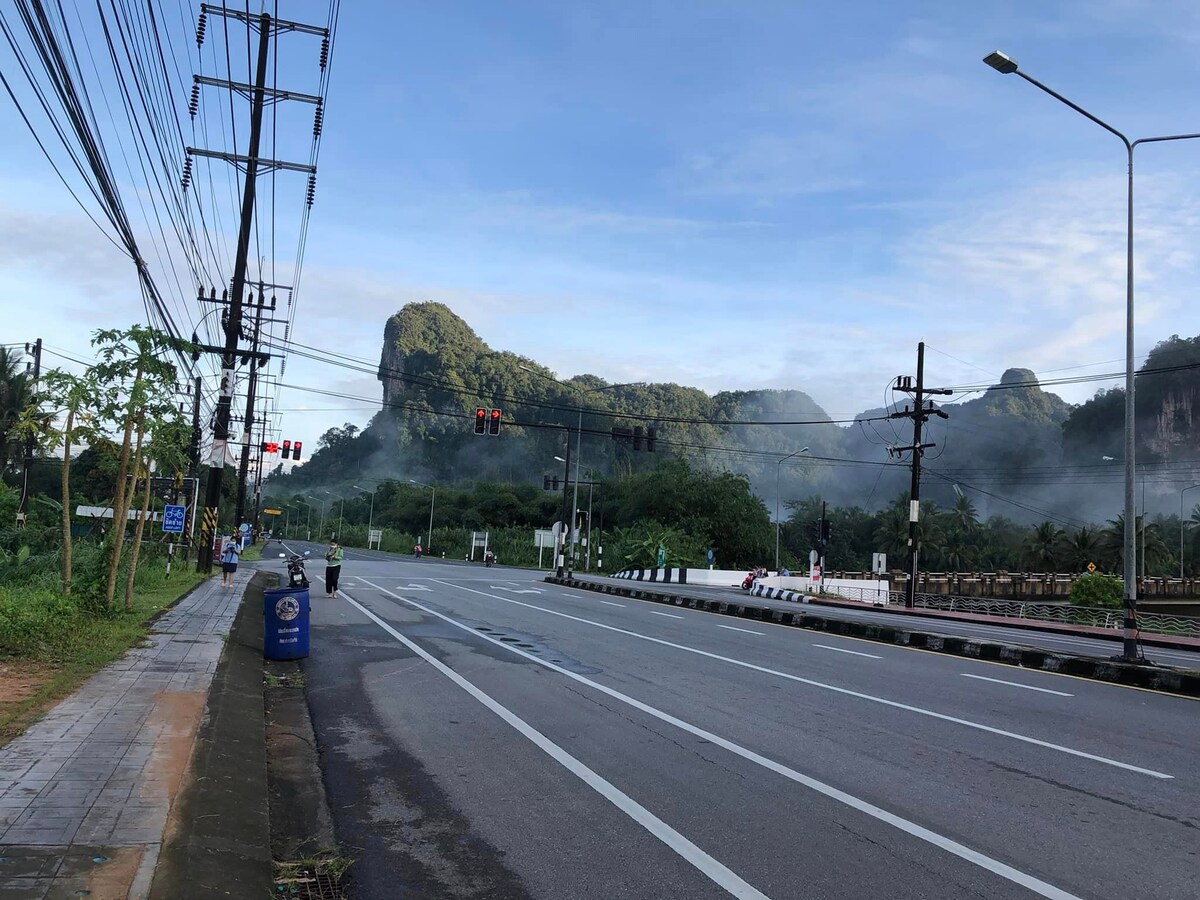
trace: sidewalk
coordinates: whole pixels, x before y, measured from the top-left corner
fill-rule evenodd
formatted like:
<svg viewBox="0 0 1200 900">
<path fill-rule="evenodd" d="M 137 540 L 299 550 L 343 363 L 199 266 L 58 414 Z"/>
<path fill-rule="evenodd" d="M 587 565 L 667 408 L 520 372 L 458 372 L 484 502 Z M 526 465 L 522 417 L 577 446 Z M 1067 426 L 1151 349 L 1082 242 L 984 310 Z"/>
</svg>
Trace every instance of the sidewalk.
<svg viewBox="0 0 1200 900">
<path fill-rule="evenodd" d="M 219 578 L 208 579 L 156 623 L 145 646 L 135 648 L 97 674 L 22 735 L 0 750 L 0 900 L 41 900 L 48 897 L 88 896 L 95 900 L 116 900 L 147 895 L 171 808 L 186 771 L 218 661 L 242 597 L 255 569 L 243 566 L 232 589 L 221 589 Z"/>
</svg>

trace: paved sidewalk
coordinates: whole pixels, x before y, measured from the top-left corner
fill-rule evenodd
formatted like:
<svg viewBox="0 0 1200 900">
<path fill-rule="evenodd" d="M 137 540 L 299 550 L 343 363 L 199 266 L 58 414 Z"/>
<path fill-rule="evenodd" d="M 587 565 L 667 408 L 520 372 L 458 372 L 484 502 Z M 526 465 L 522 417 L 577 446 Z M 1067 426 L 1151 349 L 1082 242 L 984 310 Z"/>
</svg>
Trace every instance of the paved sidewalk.
<svg viewBox="0 0 1200 900">
<path fill-rule="evenodd" d="M 114 900 L 146 896 L 171 807 L 185 773 L 215 671 L 242 595 L 256 568 L 241 567 L 233 589 L 222 589 L 216 577 L 202 584 L 156 623 L 145 647 L 136 647 L 95 675 L 19 738 L 0 750 L 0 900 L 35 900 L 63 896 L 88 896 L 95 900 Z"/>
</svg>

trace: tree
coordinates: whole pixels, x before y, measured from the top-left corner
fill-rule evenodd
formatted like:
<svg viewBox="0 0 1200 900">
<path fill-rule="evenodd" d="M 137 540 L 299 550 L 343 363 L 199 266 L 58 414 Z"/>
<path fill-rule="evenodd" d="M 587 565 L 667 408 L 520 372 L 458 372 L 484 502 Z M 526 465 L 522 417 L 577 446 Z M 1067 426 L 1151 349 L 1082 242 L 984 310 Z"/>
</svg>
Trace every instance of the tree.
<svg viewBox="0 0 1200 900">
<path fill-rule="evenodd" d="M 1094 573 L 1081 576 L 1072 583 L 1070 598 L 1073 605 L 1089 607 L 1120 608 L 1122 601 L 1124 588 L 1122 579 L 1115 576 Z"/>
<path fill-rule="evenodd" d="M 0 347 L 0 471 L 8 472 L 14 464 L 20 463 L 24 456 L 23 438 L 14 432 L 14 427 L 31 402 L 31 385 L 20 356 L 6 348 Z"/>
<path fill-rule="evenodd" d="M 969 534 L 974 532 L 978 526 L 978 513 L 973 501 L 966 495 L 961 493 L 957 495 L 955 504 L 946 515 L 947 522 L 954 527 Z"/>
<path fill-rule="evenodd" d="M 1044 572 L 1056 572 L 1064 531 L 1051 521 L 1044 521 L 1036 527 L 1030 539 L 1027 552 L 1027 560 L 1031 569 Z"/>
<path fill-rule="evenodd" d="M 1101 538 L 1097 530 L 1087 526 L 1083 526 L 1064 538 L 1063 550 L 1066 561 L 1075 571 L 1083 571 L 1089 563 L 1095 563 L 1101 557 L 1102 545 Z"/>
<path fill-rule="evenodd" d="M 131 448 L 135 464 L 140 455 L 146 424 L 172 408 L 176 377 L 175 367 L 163 358 L 170 347 L 170 340 L 159 331 L 136 324 L 127 329 L 98 330 L 92 340 L 99 360 L 93 368 L 95 380 L 109 389 L 100 406 L 100 417 L 111 422 L 123 434 L 113 495 L 113 527 L 109 534 L 109 560 L 103 598 L 106 607 L 112 607 L 136 478 L 127 489 L 125 484 L 130 468 Z"/>
<path fill-rule="evenodd" d="M 163 472 L 171 472 L 182 468 L 186 463 L 186 451 L 190 437 L 190 427 L 177 412 L 177 407 L 171 405 L 165 410 L 158 410 L 159 415 L 145 428 L 148 438 L 145 451 L 135 470 L 135 485 L 139 469 L 144 482 L 142 509 L 136 523 L 127 570 L 124 603 L 126 611 L 132 608 L 134 586 L 140 549 L 151 500 L 152 473 L 155 465 Z"/>
</svg>

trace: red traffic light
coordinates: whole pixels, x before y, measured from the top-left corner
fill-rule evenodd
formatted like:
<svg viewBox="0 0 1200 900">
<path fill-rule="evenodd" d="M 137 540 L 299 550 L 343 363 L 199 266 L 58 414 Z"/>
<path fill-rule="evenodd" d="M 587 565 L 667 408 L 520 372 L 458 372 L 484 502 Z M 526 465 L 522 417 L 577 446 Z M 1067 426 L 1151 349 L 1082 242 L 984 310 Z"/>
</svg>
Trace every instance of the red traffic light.
<svg viewBox="0 0 1200 900">
<path fill-rule="evenodd" d="M 264 442 L 262 445 L 262 451 L 267 454 L 274 454 L 279 452 L 279 442 Z"/>
<path fill-rule="evenodd" d="M 296 441 L 293 447 L 293 454 L 292 458 L 297 461 L 301 459 L 302 442 Z"/>
<path fill-rule="evenodd" d="M 488 433 L 491 435 L 498 435 L 500 430 L 500 426 L 502 415 L 501 410 L 493 408 L 490 412 L 490 417 L 488 425 Z"/>
<path fill-rule="evenodd" d="M 487 409 L 483 408 L 476 408 L 475 412 L 474 429 L 474 434 L 479 435 L 485 434 L 487 429 Z"/>
<path fill-rule="evenodd" d="M 290 440 L 283 440 L 282 451 L 281 457 L 288 460 L 291 456 L 291 447 L 292 445 Z"/>
</svg>

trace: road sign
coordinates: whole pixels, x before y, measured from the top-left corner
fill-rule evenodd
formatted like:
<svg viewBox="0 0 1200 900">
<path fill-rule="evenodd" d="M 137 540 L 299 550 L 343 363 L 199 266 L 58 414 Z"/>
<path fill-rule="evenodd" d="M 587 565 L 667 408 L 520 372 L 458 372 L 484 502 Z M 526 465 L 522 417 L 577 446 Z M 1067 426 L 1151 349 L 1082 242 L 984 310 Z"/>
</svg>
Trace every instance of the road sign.
<svg viewBox="0 0 1200 900">
<path fill-rule="evenodd" d="M 887 570 L 886 557 L 886 553 L 872 553 L 872 574 L 886 574 Z"/>
<path fill-rule="evenodd" d="M 709 565 L 713 564 L 715 557 L 713 548 L 709 548 L 707 552 L 707 561 Z"/>
<path fill-rule="evenodd" d="M 1094 562 L 1088 562 L 1087 568 L 1089 573 L 1094 573 L 1097 567 Z"/>
<path fill-rule="evenodd" d="M 167 533 L 182 534 L 184 531 L 186 511 L 186 506 L 182 505 L 166 505 L 164 511 L 162 519 L 162 531 Z"/>
<path fill-rule="evenodd" d="M 534 534 L 534 546 L 541 548 L 553 548 L 556 541 L 555 530 L 551 529 L 535 529 Z"/>
<path fill-rule="evenodd" d="M 818 551 L 814 549 L 810 551 L 809 559 L 810 561 L 810 568 L 818 565 L 819 556 Z"/>
<path fill-rule="evenodd" d="M 281 515 L 283 510 L 271 508 L 267 508 L 262 510 L 264 515 Z"/>
<path fill-rule="evenodd" d="M 666 551 L 665 547 L 660 545 L 658 549 L 657 556 L 657 567 L 663 567 L 665 563 Z"/>
</svg>

